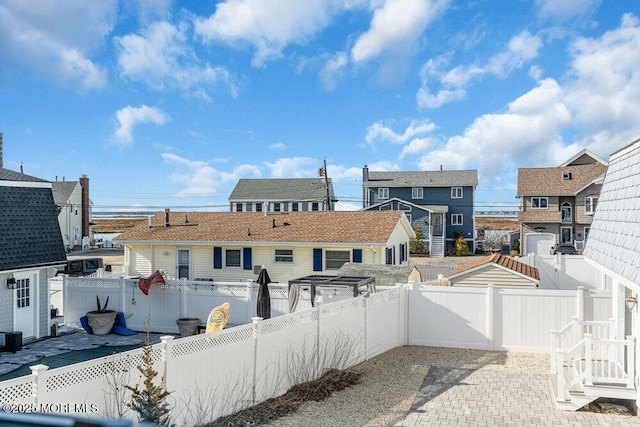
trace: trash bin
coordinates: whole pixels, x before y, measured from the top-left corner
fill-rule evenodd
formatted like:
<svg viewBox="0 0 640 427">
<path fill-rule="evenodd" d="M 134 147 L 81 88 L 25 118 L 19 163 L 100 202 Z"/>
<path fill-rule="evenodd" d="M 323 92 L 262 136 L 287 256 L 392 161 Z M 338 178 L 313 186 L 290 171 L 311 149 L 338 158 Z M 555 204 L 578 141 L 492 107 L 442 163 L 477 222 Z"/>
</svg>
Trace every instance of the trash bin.
<svg viewBox="0 0 640 427">
<path fill-rule="evenodd" d="M 22 331 L 13 331 L 11 332 L 4 332 L 5 341 L 5 345 L 1 348 L 4 351 L 15 353 L 16 351 L 20 351 L 22 348 Z"/>
</svg>

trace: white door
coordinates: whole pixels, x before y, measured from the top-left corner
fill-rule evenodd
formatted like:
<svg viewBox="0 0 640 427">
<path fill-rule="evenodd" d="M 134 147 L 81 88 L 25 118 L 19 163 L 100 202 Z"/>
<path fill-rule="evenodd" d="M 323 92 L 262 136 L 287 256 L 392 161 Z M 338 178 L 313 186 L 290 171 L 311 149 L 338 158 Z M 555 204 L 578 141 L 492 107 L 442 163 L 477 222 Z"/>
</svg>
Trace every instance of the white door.
<svg viewBox="0 0 640 427">
<path fill-rule="evenodd" d="M 15 331 L 21 331 L 23 339 L 35 336 L 35 296 L 35 285 L 33 277 L 16 278 L 15 301 Z"/>
</svg>

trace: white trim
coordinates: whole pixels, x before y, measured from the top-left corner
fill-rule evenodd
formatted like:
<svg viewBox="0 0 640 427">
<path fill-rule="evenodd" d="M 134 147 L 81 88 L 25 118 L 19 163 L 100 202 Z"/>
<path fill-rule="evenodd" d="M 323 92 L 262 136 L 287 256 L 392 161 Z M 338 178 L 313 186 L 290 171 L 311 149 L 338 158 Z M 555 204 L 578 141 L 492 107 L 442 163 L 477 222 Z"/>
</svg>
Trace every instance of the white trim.
<svg viewBox="0 0 640 427">
<path fill-rule="evenodd" d="M 587 149 L 583 149 L 568 160 L 559 166 L 562 167 L 566 167 L 571 163 L 576 160 L 580 157 L 585 154 L 597 161 L 605 166 L 608 166 L 607 162 L 606 162 L 589 150 Z"/>
<path fill-rule="evenodd" d="M 531 196 L 530 199 L 530 205 L 532 210 L 548 210 L 549 208 L 549 203 L 548 199 L 550 199 L 546 196 Z M 539 199 L 538 205 L 540 205 L 540 201 L 543 199 L 546 200 L 546 207 L 534 207 L 533 204 L 533 199 Z"/>
<path fill-rule="evenodd" d="M 10 187 L 33 188 L 47 188 L 52 189 L 52 182 L 44 182 L 22 181 L 14 181 L 0 180 L 0 187 Z"/>
</svg>

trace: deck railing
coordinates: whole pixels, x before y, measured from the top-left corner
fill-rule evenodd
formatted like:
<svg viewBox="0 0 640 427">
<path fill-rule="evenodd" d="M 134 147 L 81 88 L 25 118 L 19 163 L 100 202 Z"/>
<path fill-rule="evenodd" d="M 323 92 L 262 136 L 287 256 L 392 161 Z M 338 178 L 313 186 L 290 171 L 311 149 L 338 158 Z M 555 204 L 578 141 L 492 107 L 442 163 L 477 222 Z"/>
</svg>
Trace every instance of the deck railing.
<svg viewBox="0 0 640 427">
<path fill-rule="evenodd" d="M 572 318 L 571 322 L 559 330 L 551 330 L 551 373 L 557 373 L 557 365 L 558 367 L 557 354 L 558 350 L 573 348 L 576 344 L 580 342 L 586 334 L 590 334 L 594 339 L 603 340 L 609 339 L 615 336 L 614 330 L 615 326 L 614 318 L 607 321 L 581 321 L 577 316 Z"/>
<path fill-rule="evenodd" d="M 557 401 L 570 401 L 570 391 L 584 392 L 584 386 L 602 385 L 623 387 L 634 390 L 635 368 L 635 337 L 627 336 L 625 340 L 605 339 L 595 339 L 593 334 L 586 333 L 583 338 L 567 350 L 556 350 L 554 354 L 556 363 L 555 372 L 557 372 Z"/>
</svg>

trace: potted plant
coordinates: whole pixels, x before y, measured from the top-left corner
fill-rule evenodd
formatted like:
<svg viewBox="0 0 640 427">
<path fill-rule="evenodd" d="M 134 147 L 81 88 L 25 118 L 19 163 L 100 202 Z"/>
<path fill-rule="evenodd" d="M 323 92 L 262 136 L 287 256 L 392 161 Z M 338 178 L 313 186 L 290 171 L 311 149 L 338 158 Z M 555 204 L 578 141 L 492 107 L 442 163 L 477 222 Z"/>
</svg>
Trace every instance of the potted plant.
<svg viewBox="0 0 640 427">
<path fill-rule="evenodd" d="M 108 296 L 105 303 L 102 307 L 99 296 L 96 296 L 97 310 L 87 312 L 87 321 L 94 335 L 102 335 L 107 334 L 112 330 L 115 320 L 117 314 L 116 311 L 111 310 L 107 310 L 109 300 Z"/>
</svg>

